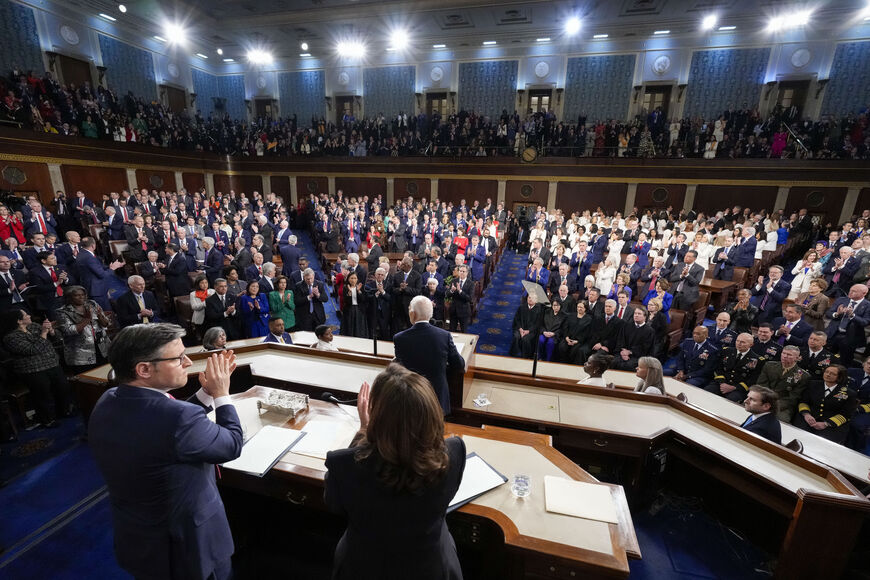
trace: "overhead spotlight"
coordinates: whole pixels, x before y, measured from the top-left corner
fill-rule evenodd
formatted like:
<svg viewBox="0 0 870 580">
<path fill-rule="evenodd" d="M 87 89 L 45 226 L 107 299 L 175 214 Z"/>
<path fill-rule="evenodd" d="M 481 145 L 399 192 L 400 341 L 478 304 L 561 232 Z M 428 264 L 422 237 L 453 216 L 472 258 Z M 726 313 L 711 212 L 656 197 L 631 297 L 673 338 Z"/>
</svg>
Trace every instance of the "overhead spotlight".
<svg viewBox="0 0 870 580">
<path fill-rule="evenodd" d="M 306 51 L 309 49 L 309 46 L 307 42 L 302 42 L 300 45 L 301 50 Z"/>
<path fill-rule="evenodd" d="M 165 28 L 166 38 L 170 44 L 182 46 L 187 43 L 187 32 L 180 24 L 174 23 L 168 23 Z"/>
<path fill-rule="evenodd" d="M 116 18 L 104 13 L 99 13 L 98 15 L 104 19 L 109 21 L 114 22 L 116 21 Z"/>
<path fill-rule="evenodd" d="M 409 41 L 409 36 L 406 30 L 399 29 L 394 31 L 393 31 L 390 37 L 391 47 L 396 50 L 403 50 L 408 47 Z"/>
<path fill-rule="evenodd" d="M 565 32 L 569 35 L 573 35 L 579 32 L 581 26 L 581 22 L 579 18 L 575 16 L 568 19 L 565 24 Z"/>
<path fill-rule="evenodd" d="M 809 23 L 812 12 L 811 10 L 804 10 L 777 16 L 771 18 L 768 24 L 768 32 L 774 32 L 804 26 Z"/>
<path fill-rule="evenodd" d="M 716 14 L 710 14 L 703 19 L 701 26 L 702 30 L 712 30 L 716 25 L 718 18 Z"/>
<path fill-rule="evenodd" d="M 365 56 L 366 48 L 363 42 L 356 40 L 349 40 L 347 41 L 340 41 L 336 46 L 336 50 L 340 56 L 347 58 L 361 58 Z"/>
<path fill-rule="evenodd" d="M 260 65 L 270 64 L 273 60 L 272 54 L 267 51 L 260 49 L 252 49 L 247 52 L 247 58 L 250 63 Z"/>
<path fill-rule="evenodd" d="M 595 34 L 594 36 L 593 34 L 593 39 L 605 39 L 609 37 L 609 35 L 607 34 Z"/>
<path fill-rule="evenodd" d="M 122 13 L 126 13 L 127 11 L 127 9 L 125 5 L 123 4 L 119 4 L 118 6 L 118 10 Z"/>
<path fill-rule="evenodd" d="M 718 28 L 718 31 L 732 31 L 736 29 L 738 27 L 735 25 L 730 25 L 726 26 L 722 26 Z"/>
<path fill-rule="evenodd" d="M 652 34 L 657 35 L 666 35 L 670 34 L 670 30 L 657 30 Z"/>
</svg>

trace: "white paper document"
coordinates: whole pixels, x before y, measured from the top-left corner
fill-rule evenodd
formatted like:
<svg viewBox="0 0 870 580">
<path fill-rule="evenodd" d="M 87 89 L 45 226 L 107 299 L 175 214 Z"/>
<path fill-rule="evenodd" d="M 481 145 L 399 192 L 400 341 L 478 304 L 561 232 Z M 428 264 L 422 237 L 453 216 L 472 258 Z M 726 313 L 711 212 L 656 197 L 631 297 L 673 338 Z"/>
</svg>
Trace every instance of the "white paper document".
<svg viewBox="0 0 870 580">
<path fill-rule="evenodd" d="M 448 506 L 448 510 L 465 503 L 474 498 L 505 483 L 507 479 L 488 464 L 479 456 L 475 453 L 471 453 L 467 457 L 460 485 L 455 495 Z"/>
<path fill-rule="evenodd" d="M 358 429 L 358 424 L 318 419 L 311 419 L 302 429 L 304 436 L 299 439 L 291 449 L 293 453 L 304 455 L 321 459 L 325 459 L 328 452 L 333 450 L 346 448 L 352 440 Z"/>
<path fill-rule="evenodd" d="M 239 458 L 223 464 L 223 467 L 246 472 L 261 477 L 277 462 L 302 435 L 301 431 L 273 426 L 263 426 L 243 447 Z"/>
<path fill-rule="evenodd" d="M 610 488 L 604 485 L 577 481 L 551 476 L 544 476 L 546 511 L 582 518 L 612 523 L 618 523 L 617 515 Z"/>
</svg>

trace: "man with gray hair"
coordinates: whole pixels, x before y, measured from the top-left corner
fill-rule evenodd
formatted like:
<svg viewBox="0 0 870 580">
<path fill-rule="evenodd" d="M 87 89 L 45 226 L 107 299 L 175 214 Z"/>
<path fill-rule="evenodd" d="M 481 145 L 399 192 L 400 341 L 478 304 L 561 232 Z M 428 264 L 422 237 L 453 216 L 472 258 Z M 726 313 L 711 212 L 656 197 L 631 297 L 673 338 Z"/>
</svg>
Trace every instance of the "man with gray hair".
<svg viewBox="0 0 870 580">
<path fill-rule="evenodd" d="M 810 380 L 810 373 L 797 365 L 800 354 L 800 348 L 790 345 L 784 347 L 780 356 L 780 361 L 770 361 L 766 362 L 757 381 L 758 385 L 772 389 L 780 397 L 780 409 L 778 415 L 779 420 L 785 422 L 791 422 L 797 409 L 802 396 Z"/>
<path fill-rule="evenodd" d="M 298 263 L 302 254 L 300 249 L 296 247 L 297 239 L 295 235 L 290 235 L 286 244 L 279 247 L 279 251 L 282 259 L 282 275 L 289 277 L 296 271 L 300 269 Z"/>
<path fill-rule="evenodd" d="M 392 307 L 392 288 L 386 281 L 386 269 L 379 267 L 374 271 L 374 275 L 367 281 L 364 287 L 364 292 L 371 312 L 367 314 L 369 325 L 376 338 L 383 340 L 389 340 L 392 336 L 390 327 Z"/>
<path fill-rule="evenodd" d="M 209 284 L 213 286 L 215 280 L 221 275 L 224 264 L 224 254 L 218 250 L 214 248 L 214 238 L 208 237 L 204 237 L 201 241 L 205 254 L 203 267 Z"/>
<path fill-rule="evenodd" d="M 755 257 L 757 246 L 757 241 L 755 238 L 755 229 L 752 227 L 747 227 L 742 230 L 742 237 L 737 240 L 738 245 L 735 265 L 738 267 L 753 268 L 755 261 Z"/>
<path fill-rule="evenodd" d="M 441 404 L 444 415 L 451 413 L 451 401 L 448 376 L 456 375 L 453 380 L 458 380 L 457 396 L 461 394 L 461 375 L 464 371 L 465 361 L 457 350 L 450 333 L 430 324 L 433 310 L 431 301 L 426 296 L 416 296 L 410 300 L 408 315 L 412 326 L 394 336 L 396 361 L 410 370 L 423 376 L 430 382 Z"/>
<path fill-rule="evenodd" d="M 302 274 L 302 281 L 294 288 L 294 299 L 296 306 L 297 323 L 302 330 L 313 331 L 318 326 L 326 323 L 326 316 L 323 304 L 328 301 L 328 294 L 322 282 L 315 279 L 314 271 L 310 268 L 306 268 Z"/>
<path fill-rule="evenodd" d="M 273 262 L 263 263 L 263 273 L 259 280 L 259 293 L 266 293 L 267 295 L 276 288 L 275 276 L 276 266 Z"/>
<path fill-rule="evenodd" d="M 145 289 L 146 284 L 144 278 L 134 274 L 127 279 L 129 290 L 116 299 L 115 310 L 119 326 L 123 328 L 137 324 L 145 324 L 156 322 L 160 314 L 159 304 L 153 293 Z"/>
</svg>

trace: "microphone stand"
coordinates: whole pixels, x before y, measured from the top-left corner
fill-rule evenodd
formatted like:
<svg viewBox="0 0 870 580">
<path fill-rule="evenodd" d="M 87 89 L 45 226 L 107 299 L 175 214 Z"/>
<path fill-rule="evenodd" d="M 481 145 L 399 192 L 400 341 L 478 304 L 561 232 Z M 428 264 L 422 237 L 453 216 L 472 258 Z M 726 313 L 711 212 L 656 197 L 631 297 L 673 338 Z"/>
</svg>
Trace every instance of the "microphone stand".
<svg viewBox="0 0 870 580">
<path fill-rule="evenodd" d="M 539 358 L 539 337 L 536 337 L 534 345 L 534 351 L 532 373 L 532 379 L 536 378 L 537 367 Z"/>
</svg>

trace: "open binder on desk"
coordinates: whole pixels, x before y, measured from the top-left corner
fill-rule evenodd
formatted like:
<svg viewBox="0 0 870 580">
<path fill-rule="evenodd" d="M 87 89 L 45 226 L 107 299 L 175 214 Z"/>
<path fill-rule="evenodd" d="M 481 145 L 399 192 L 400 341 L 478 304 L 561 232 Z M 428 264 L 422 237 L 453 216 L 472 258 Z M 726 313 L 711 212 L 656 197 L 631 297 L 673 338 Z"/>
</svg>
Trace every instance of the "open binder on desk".
<svg viewBox="0 0 870 580">
<path fill-rule="evenodd" d="M 496 470 L 476 453 L 472 452 L 466 456 L 466 461 L 460 485 L 455 495 L 448 506 L 447 513 L 451 512 L 491 490 L 507 482 L 508 478 Z"/>
<path fill-rule="evenodd" d="M 223 464 L 223 467 L 245 472 L 258 477 L 262 477 L 283 457 L 302 435 L 302 431 L 267 425 L 263 427 L 243 445 L 242 452 L 238 458 Z"/>
</svg>

